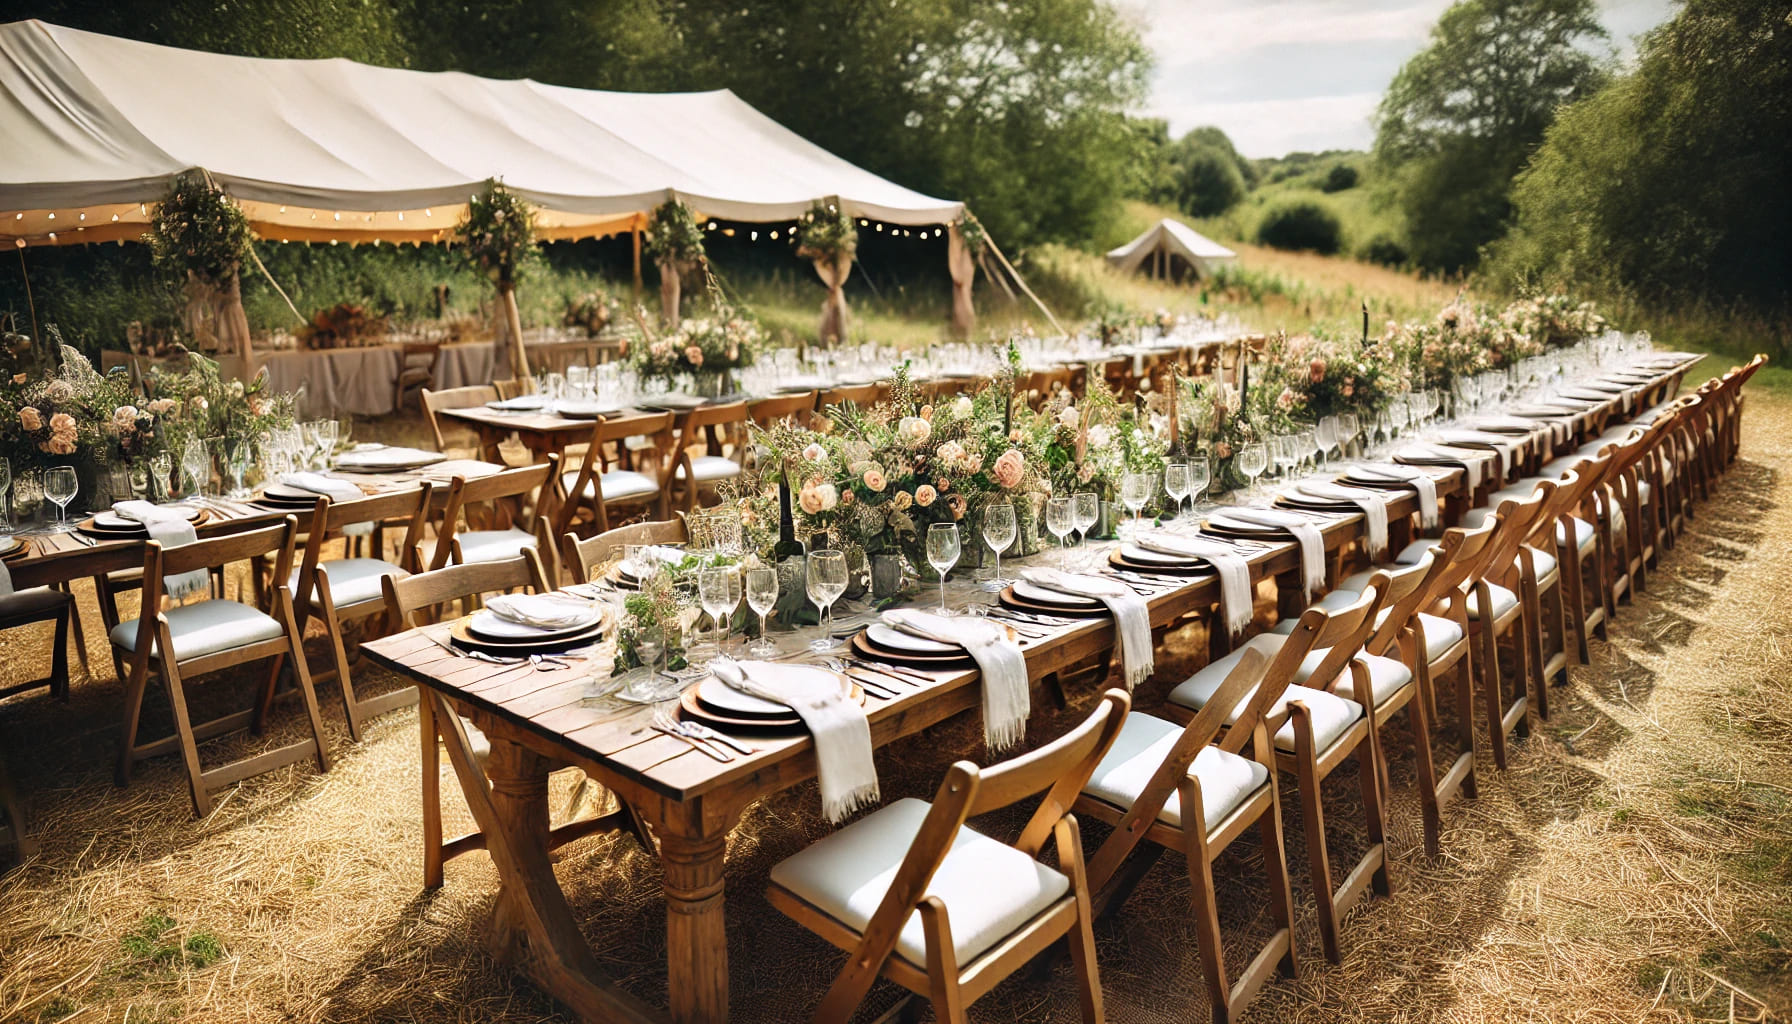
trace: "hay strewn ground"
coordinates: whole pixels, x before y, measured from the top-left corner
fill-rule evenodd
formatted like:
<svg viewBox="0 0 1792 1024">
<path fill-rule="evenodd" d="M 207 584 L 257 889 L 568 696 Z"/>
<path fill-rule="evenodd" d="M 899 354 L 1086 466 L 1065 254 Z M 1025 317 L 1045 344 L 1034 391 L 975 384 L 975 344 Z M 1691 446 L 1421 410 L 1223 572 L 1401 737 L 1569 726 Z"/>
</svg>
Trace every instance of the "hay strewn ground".
<svg viewBox="0 0 1792 1024">
<path fill-rule="evenodd" d="M 1404 744 L 1395 739 L 1395 898 L 1359 909 L 1345 921 L 1345 963 L 1330 966 L 1318 953 L 1297 816 L 1287 813 L 1303 961 L 1300 981 L 1269 986 L 1247 1021 L 1537 1020 L 1600 1021 L 1748 1020 L 1792 1012 L 1792 658 L 1792 487 L 1792 398 L 1759 393 L 1750 404 L 1744 458 L 1594 656 L 1553 699 L 1554 718 L 1520 748 L 1509 773 L 1485 772 L 1479 801 L 1447 811 L 1443 858 L 1424 858 Z M 339 707 L 325 700 L 338 760 L 327 776 L 301 766 L 240 785 L 206 821 L 194 821 L 174 758 L 143 765 L 129 790 L 110 784 L 119 688 L 105 664 L 62 706 L 36 694 L 0 705 L 0 747 L 31 804 L 44 853 L 0 879 L 0 1021 L 558 1021 L 567 1019 L 550 1000 L 489 962 L 478 944 L 494 874 L 478 855 L 451 864 L 443 891 L 419 890 L 415 716 L 391 714 L 350 747 Z M 768 908 L 760 894 L 768 867 L 822 832 L 812 787 L 756 807 L 729 846 L 730 936 L 736 1020 L 803 1020 L 838 961 L 835 954 Z M 1169 855 L 1097 937 L 1111 1020 L 1184 1022 L 1206 1017 L 1180 859 Z M 656 864 L 624 838 L 594 839 L 563 850 L 560 872 L 598 954 L 642 996 L 663 1002 L 663 924 Z M 975 723 L 956 722 L 881 759 L 886 798 L 931 792 L 950 749 L 974 749 Z M 1249 840 L 1219 865 L 1231 959 L 1240 964 L 1265 923 L 1259 864 Z M 979 1020 L 1069 1021 L 1076 1017 L 1067 970 L 1015 979 L 974 1009 Z M 1337 861 L 1357 842 L 1355 783 L 1347 771 L 1326 789 Z M 41 674 L 48 635 L 20 632 L 0 638 L 0 678 Z M 1193 656 L 1180 648 L 1140 702 L 1149 707 Z M 242 683 L 224 680 L 210 700 L 239 700 Z"/>
</svg>

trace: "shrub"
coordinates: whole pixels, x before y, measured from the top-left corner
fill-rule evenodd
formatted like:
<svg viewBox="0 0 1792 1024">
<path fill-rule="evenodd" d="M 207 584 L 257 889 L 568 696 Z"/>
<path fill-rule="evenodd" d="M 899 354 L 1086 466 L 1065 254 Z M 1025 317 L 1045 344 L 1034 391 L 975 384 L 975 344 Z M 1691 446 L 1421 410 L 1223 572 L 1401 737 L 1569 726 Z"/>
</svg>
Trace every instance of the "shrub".
<svg viewBox="0 0 1792 1024">
<path fill-rule="evenodd" d="M 1214 146 L 1194 146 L 1179 171 L 1177 184 L 1180 207 L 1194 217 L 1218 216 L 1242 200 L 1246 192 L 1245 181 L 1234 160 Z"/>
<path fill-rule="evenodd" d="M 1342 230 L 1337 216 L 1326 206 L 1313 201 L 1296 201 L 1272 208 L 1265 214 L 1258 227 L 1257 238 L 1259 243 L 1283 250 L 1308 250 L 1327 255 L 1336 254 L 1342 246 Z"/>
<path fill-rule="evenodd" d="M 1382 233 L 1375 236 L 1358 251 L 1359 258 L 1369 262 L 1389 267 L 1398 268 L 1407 264 L 1409 256 L 1404 246 L 1389 234 Z"/>
<path fill-rule="evenodd" d="M 1341 163 L 1333 166 L 1328 173 L 1321 187 L 1324 192 L 1329 194 L 1347 190 L 1356 186 L 1359 180 L 1359 175 L 1356 167 Z"/>
</svg>

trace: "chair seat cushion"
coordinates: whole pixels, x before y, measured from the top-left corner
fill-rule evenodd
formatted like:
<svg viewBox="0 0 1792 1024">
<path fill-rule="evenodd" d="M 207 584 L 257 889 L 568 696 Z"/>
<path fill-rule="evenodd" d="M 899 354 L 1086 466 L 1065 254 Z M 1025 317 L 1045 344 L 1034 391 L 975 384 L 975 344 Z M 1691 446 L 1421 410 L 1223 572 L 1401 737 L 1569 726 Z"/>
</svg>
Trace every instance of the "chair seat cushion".
<svg viewBox="0 0 1792 1024">
<path fill-rule="evenodd" d="M 905 797 L 829 835 L 773 867 L 770 881 L 853 929 L 862 932 L 884 897 L 931 807 L 926 801 Z M 947 855 L 924 892 L 940 899 L 947 907 L 956 959 L 962 967 L 1062 897 L 1070 888 L 1067 877 L 1015 849 L 961 826 Z M 896 947 L 897 954 L 919 967 L 926 964 L 925 941 L 918 912 L 911 914 L 903 925 Z"/>
<path fill-rule="evenodd" d="M 606 502 L 627 500 L 657 494 L 660 488 L 649 476 L 636 471 L 619 469 L 600 474 L 601 487 Z M 578 472 L 563 474 L 563 487 L 569 494 L 577 484 Z M 586 500 L 595 500 L 597 487 L 587 480 L 582 497 Z"/>
<path fill-rule="evenodd" d="M 285 631 L 278 621 L 253 607 L 229 600 L 209 600 L 177 607 L 165 613 L 177 661 L 202 657 L 281 637 Z M 122 621 L 109 632 L 111 643 L 125 650 L 135 653 L 138 637 L 138 620 Z"/>
<path fill-rule="evenodd" d="M 398 565 L 379 559 L 369 558 L 349 558 L 319 563 L 318 568 L 327 575 L 333 603 L 339 609 L 383 598 L 382 580 L 388 576 L 401 580 L 411 574 Z M 299 570 L 295 569 L 289 578 L 288 587 L 295 595 L 299 591 Z"/>
<path fill-rule="evenodd" d="M 1357 659 L 1368 666 L 1371 686 L 1375 700 L 1375 706 L 1379 710 L 1415 680 L 1413 673 L 1404 663 L 1396 659 L 1378 655 L 1360 654 Z M 1332 692 L 1344 699 L 1358 704 L 1362 703 L 1355 692 L 1354 672 L 1347 671 L 1340 676 Z"/>
<path fill-rule="evenodd" d="M 47 587 L 34 587 L 0 597 L 0 618 L 20 616 L 47 615 L 71 601 L 70 596 L 62 591 Z"/>
<path fill-rule="evenodd" d="M 1421 538 L 1408 544 L 1397 553 L 1394 559 L 1395 564 L 1401 566 L 1407 566 L 1416 564 L 1422 560 L 1427 552 L 1439 543 L 1436 538 Z"/>
<path fill-rule="evenodd" d="M 1425 655 L 1428 663 L 1435 661 L 1464 638 L 1463 630 L 1456 622 L 1448 618 L 1421 612 L 1416 617 L 1419 627 L 1423 630 L 1425 641 Z"/>
<path fill-rule="evenodd" d="M 515 557 L 526 549 L 533 549 L 536 545 L 536 538 L 529 532 L 514 528 L 505 530 L 473 531 L 457 535 L 454 539 L 459 548 L 461 561 L 467 563 L 498 561 Z"/>
<path fill-rule="evenodd" d="M 733 460 L 722 456 L 702 455 L 691 458 L 691 467 L 698 482 L 707 482 L 739 476 L 742 471 L 741 465 Z M 686 474 L 684 464 L 677 466 L 676 475 L 678 479 L 684 479 Z"/>
<path fill-rule="evenodd" d="M 1183 726 L 1136 711 L 1128 716 L 1111 749 L 1095 769 L 1084 792 L 1118 808 L 1130 809 L 1170 752 L 1183 731 Z M 1209 746 L 1200 751 L 1190 766 L 1190 773 L 1199 780 L 1205 830 L 1211 834 L 1246 798 L 1267 784 L 1268 770 L 1256 761 Z M 1180 828 L 1182 824 L 1180 794 L 1173 789 L 1158 816 L 1165 824 Z"/>
<path fill-rule="evenodd" d="M 1531 553 L 1532 562 L 1537 576 L 1541 578 L 1546 577 L 1557 569 L 1557 560 L 1554 555 L 1546 551 L 1527 545 Z"/>
<path fill-rule="evenodd" d="M 1578 517 L 1568 517 L 1574 532 L 1574 542 L 1578 552 L 1583 555 L 1589 552 L 1596 544 L 1596 533 L 1591 523 Z M 1567 530 L 1564 524 L 1559 522 L 1557 526 L 1557 542 L 1567 543 Z"/>
<path fill-rule="evenodd" d="M 1512 590 L 1493 583 L 1486 583 L 1487 589 L 1489 593 L 1495 619 L 1505 615 L 1518 604 L 1518 597 Z M 1470 592 L 1468 596 L 1468 617 L 1474 621 L 1479 621 L 1483 618 L 1478 589 Z"/>
<path fill-rule="evenodd" d="M 1361 706 L 1324 691 L 1291 684 L 1265 713 L 1272 715 L 1280 714 L 1290 700 L 1302 699 L 1313 713 L 1316 749 L 1323 752 L 1363 714 Z M 1263 633 L 1253 637 L 1235 651 L 1205 666 L 1173 690 L 1168 697 L 1170 702 L 1192 710 L 1199 710 L 1215 693 L 1246 650 L 1255 650 L 1272 659 L 1288 638 L 1276 633 Z M 1279 729 L 1275 737 L 1276 746 L 1283 751 L 1294 751 L 1294 732 L 1291 720 Z M 1227 723 L 1235 721 L 1238 715 L 1250 702 L 1256 691 L 1254 686 L 1232 711 Z M 1317 667 L 1310 654 L 1302 665 Z"/>
</svg>

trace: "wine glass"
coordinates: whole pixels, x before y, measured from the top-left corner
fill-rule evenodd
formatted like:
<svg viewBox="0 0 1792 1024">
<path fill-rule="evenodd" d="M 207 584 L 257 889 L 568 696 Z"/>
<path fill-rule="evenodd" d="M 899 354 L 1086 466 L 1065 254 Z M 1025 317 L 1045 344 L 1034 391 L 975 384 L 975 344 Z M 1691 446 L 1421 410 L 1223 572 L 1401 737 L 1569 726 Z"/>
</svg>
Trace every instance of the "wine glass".
<svg viewBox="0 0 1792 1024">
<path fill-rule="evenodd" d="M 1156 480 L 1155 474 L 1145 473 L 1127 473 L 1122 476 L 1121 491 L 1122 502 L 1133 512 L 1133 522 L 1132 533 L 1136 537 L 1140 530 L 1140 513 L 1155 492 Z"/>
<path fill-rule="evenodd" d="M 982 536 L 993 552 L 995 558 L 994 575 L 986 587 L 991 590 L 1000 590 L 1011 582 L 1001 577 L 1000 556 L 1014 541 L 1017 535 L 1017 523 L 1014 505 L 1007 503 L 999 503 L 985 507 L 982 514 Z"/>
<path fill-rule="evenodd" d="M 72 529 L 66 518 L 66 507 L 74 498 L 78 492 L 78 480 L 73 466 L 54 466 L 45 470 L 44 495 L 58 506 L 58 520 L 49 528 L 51 532 L 65 532 Z"/>
<path fill-rule="evenodd" d="M 321 468 L 326 470 L 330 468 L 339 439 L 340 425 L 338 421 L 333 419 L 318 420 L 317 431 L 321 449 L 322 459 Z"/>
<path fill-rule="evenodd" d="M 1268 450 L 1269 456 L 1275 467 L 1275 475 L 1285 482 L 1291 472 L 1297 458 L 1295 438 L 1290 434 L 1275 434 L 1270 438 Z"/>
<path fill-rule="evenodd" d="M 185 486 L 179 488 L 183 496 L 190 497 L 197 495 L 202 489 L 209 476 L 210 460 L 203 441 L 197 438 L 191 438 L 184 446 L 181 457 L 181 468 Z"/>
<path fill-rule="evenodd" d="M 149 500 L 153 503 L 164 501 L 168 495 L 173 469 L 173 457 L 165 451 L 154 455 L 150 460 Z"/>
<path fill-rule="evenodd" d="M 1211 468 L 1209 458 L 1203 454 L 1189 457 L 1186 464 L 1188 468 L 1191 505 L 1190 510 L 1192 516 L 1198 509 L 1200 496 L 1206 491 L 1211 481 Z"/>
<path fill-rule="evenodd" d="M 1079 546 L 1086 546 L 1087 532 L 1100 521 L 1100 505 L 1097 493 L 1084 491 L 1073 494 L 1073 512 L 1075 525 L 1079 535 Z"/>
<path fill-rule="evenodd" d="M 961 552 L 959 532 L 956 523 L 935 523 L 928 527 L 925 546 L 927 560 L 939 575 L 940 603 L 940 614 L 950 614 L 946 601 L 944 582 L 947 574 L 959 559 Z"/>
<path fill-rule="evenodd" d="M 1183 462 L 1171 462 L 1166 464 L 1164 472 L 1164 484 L 1166 492 L 1176 503 L 1172 519 L 1180 519 L 1182 512 L 1182 501 L 1190 492 L 1189 466 Z"/>
<path fill-rule="evenodd" d="M 741 599 L 740 581 L 733 566 L 705 569 L 699 575 L 699 598 L 704 611 L 709 614 L 717 630 L 714 642 L 716 654 L 721 654 L 731 627 L 731 618 Z"/>
<path fill-rule="evenodd" d="M 1335 414 L 1322 417 L 1316 426 L 1315 433 L 1315 438 L 1320 448 L 1321 461 L 1327 460 L 1331 451 L 1339 446 L 1339 417 Z"/>
<path fill-rule="evenodd" d="M 1339 424 L 1339 444 L 1341 456 L 1348 454 L 1348 447 L 1360 433 L 1360 425 L 1358 417 L 1353 413 L 1343 413 L 1338 416 Z"/>
<path fill-rule="evenodd" d="M 1269 456 L 1268 448 L 1264 442 L 1257 442 L 1241 446 L 1237 455 L 1237 464 L 1239 471 L 1248 479 L 1247 494 L 1253 496 L 1257 493 L 1256 484 L 1257 478 L 1268 468 Z"/>
<path fill-rule="evenodd" d="M 228 438 L 226 442 L 226 468 L 229 474 L 231 486 L 227 497 L 237 499 L 249 497 L 250 493 L 243 483 L 251 457 L 252 445 L 248 438 Z"/>
<path fill-rule="evenodd" d="M 759 636 L 748 648 L 748 653 L 758 657 L 765 657 L 776 652 L 776 644 L 771 641 L 767 633 L 767 615 L 775 606 L 779 592 L 777 571 L 773 568 L 764 566 L 748 569 L 745 575 L 745 594 L 748 606 L 760 616 Z"/>
<path fill-rule="evenodd" d="M 1046 509 L 1046 523 L 1048 531 L 1060 541 L 1060 551 L 1059 568 L 1064 569 L 1067 565 L 1066 538 L 1075 528 L 1075 520 L 1072 497 L 1064 496 L 1055 496 L 1048 499 Z"/>
<path fill-rule="evenodd" d="M 845 591 L 848 578 L 847 566 L 844 552 L 833 549 L 821 549 L 809 553 L 806 558 L 806 584 L 808 597 L 818 608 L 820 615 L 821 635 L 810 644 L 811 649 L 817 651 L 829 651 L 841 646 L 832 634 L 832 605 Z"/>
<path fill-rule="evenodd" d="M 1299 430 L 1296 435 L 1298 439 L 1302 464 L 1304 468 L 1317 468 L 1317 458 L 1321 451 L 1317 436 L 1316 429 L 1310 425 Z"/>
<path fill-rule="evenodd" d="M 12 483 L 10 460 L 0 456 L 0 534 L 10 534 L 13 529 L 10 519 L 10 502 L 8 498 Z"/>
</svg>

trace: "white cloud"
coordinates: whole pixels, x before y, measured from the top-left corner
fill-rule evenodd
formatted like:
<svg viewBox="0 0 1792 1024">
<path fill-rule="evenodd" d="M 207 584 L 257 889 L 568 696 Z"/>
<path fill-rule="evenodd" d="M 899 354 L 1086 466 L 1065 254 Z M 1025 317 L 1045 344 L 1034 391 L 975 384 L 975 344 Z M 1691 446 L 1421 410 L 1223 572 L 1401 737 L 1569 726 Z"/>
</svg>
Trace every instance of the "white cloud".
<svg viewBox="0 0 1792 1024">
<path fill-rule="evenodd" d="M 1252 157 L 1279 156 L 1295 150 L 1367 149 L 1373 134 L 1370 120 L 1381 95 L 1370 92 L 1294 99 L 1224 102 L 1205 102 L 1198 99 L 1180 104 L 1153 105 L 1148 114 L 1168 119 L 1177 132 L 1194 126 L 1212 124 L 1223 128 L 1242 154 Z"/>
</svg>

